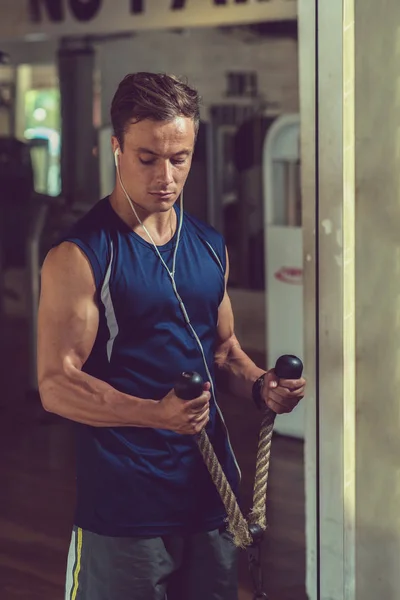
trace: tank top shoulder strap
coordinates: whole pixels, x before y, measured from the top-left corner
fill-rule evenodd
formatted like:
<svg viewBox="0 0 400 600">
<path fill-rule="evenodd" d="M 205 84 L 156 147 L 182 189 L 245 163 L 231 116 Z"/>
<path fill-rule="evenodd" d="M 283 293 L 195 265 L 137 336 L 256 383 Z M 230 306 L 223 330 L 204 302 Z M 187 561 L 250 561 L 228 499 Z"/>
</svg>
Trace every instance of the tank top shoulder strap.
<svg viewBox="0 0 400 600">
<path fill-rule="evenodd" d="M 196 235 L 199 240 L 203 243 L 214 260 L 218 265 L 223 273 L 224 275 L 226 271 L 226 248 L 223 236 L 213 227 L 186 213 L 185 214 L 185 220 L 187 229 L 192 235 Z"/>
</svg>

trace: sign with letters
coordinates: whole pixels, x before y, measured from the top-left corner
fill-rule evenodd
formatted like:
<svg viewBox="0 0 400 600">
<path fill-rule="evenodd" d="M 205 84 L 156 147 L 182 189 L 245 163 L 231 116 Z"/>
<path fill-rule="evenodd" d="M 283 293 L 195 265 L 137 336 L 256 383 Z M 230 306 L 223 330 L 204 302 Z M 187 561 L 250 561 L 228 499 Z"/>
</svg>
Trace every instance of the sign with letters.
<svg viewBox="0 0 400 600">
<path fill-rule="evenodd" d="M 126 32 L 138 30 L 172 28 L 186 28 L 204 26 L 232 25 L 242 23 L 293 20 L 297 18 L 297 0 L 2 0 L 2 17 L 0 21 L 0 39 L 72 36 Z"/>
</svg>

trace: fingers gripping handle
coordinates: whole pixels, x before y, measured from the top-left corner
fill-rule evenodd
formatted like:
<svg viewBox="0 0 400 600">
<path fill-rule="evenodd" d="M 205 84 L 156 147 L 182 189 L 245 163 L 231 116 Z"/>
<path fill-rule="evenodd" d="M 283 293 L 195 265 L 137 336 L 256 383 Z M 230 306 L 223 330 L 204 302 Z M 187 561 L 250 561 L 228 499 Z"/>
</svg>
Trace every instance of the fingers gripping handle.
<svg viewBox="0 0 400 600">
<path fill-rule="evenodd" d="M 293 380 L 300 379 L 302 375 L 303 371 L 303 364 L 301 360 L 297 357 L 293 355 L 282 355 L 277 361 L 274 369 L 276 376 L 280 379 L 288 379 Z"/>
<path fill-rule="evenodd" d="M 194 372 L 183 372 L 180 376 L 174 387 L 174 389 L 176 396 L 184 400 L 191 400 L 201 396 L 203 391 L 203 387 L 204 383 L 202 377 L 198 373 Z"/>
</svg>

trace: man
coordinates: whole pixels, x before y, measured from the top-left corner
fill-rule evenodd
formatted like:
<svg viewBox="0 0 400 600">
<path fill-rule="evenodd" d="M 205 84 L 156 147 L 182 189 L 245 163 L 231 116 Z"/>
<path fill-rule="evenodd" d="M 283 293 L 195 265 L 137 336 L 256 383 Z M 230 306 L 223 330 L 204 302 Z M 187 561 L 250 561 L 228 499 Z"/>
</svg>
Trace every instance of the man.
<svg viewBox="0 0 400 600">
<path fill-rule="evenodd" d="M 115 188 L 111 196 L 100 201 L 47 256 L 43 268 L 39 314 L 38 359 L 39 387 L 44 408 L 77 423 L 77 504 L 67 569 L 66 600 L 161 600 L 168 596 L 168 600 L 232 600 L 237 597 L 236 550 L 226 529 L 224 508 L 192 436 L 205 428 L 235 493 L 239 482 L 239 471 L 216 400 L 215 385 L 217 374 L 227 390 L 249 402 L 256 393 L 277 413 L 291 412 L 304 393 L 305 381 L 277 381 L 273 371 L 266 373 L 246 357 L 234 334 L 232 309 L 226 289 L 229 267 L 223 239 L 214 229 L 185 214 L 178 205 L 190 168 L 199 122 L 199 99 L 196 91 L 171 76 L 141 73 L 127 76 L 119 85 L 110 110 L 114 131 L 112 142 L 117 172 Z M 203 394 L 189 402 L 178 398 L 172 389 L 182 371 L 199 371 L 205 382 Z"/>
</svg>

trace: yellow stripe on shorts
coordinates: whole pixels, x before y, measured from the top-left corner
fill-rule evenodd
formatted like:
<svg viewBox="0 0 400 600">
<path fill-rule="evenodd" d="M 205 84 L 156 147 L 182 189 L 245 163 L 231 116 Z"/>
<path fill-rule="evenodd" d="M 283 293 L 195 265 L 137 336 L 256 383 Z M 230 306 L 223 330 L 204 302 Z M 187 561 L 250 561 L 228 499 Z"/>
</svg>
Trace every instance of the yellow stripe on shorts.
<svg viewBox="0 0 400 600">
<path fill-rule="evenodd" d="M 83 537 L 81 528 L 77 528 L 77 548 L 76 565 L 73 576 L 73 580 L 74 582 L 71 596 L 71 600 L 76 600 L 79 584 L 79 576 L 81 565 L 82 543 L 82 539 Z"/>
</svg>

